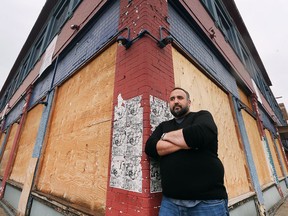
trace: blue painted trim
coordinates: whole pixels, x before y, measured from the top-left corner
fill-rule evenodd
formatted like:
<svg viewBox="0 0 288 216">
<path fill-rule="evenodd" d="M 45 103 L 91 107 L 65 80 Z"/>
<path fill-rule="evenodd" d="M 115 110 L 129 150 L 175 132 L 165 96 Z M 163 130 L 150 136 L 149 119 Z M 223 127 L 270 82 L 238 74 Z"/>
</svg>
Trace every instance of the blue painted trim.
<svg viewBox="0 0 288 216">
<path fill-rule="evenodd" d="M 48 94 L 47 99 L 48 104 L 44 108 L 44 112 L 43 110 L 42 117 L 40 123 L 36 140 L 32 156 L 32 158 L 39 158 L 40 156 L 44 140 L 47 127 L 50 113 L 52 106 L 55 90 L 53 90 Z"/>
<path fill-rule="evenodd" d="M 25 102 L 24 97 L 21 97 L 21 98 L 17 103 L 9 112 L 6 117 L 5 128 L 5 129 L 9 126 L 11 125 L 21 116 Z"/>
<path fill-rule="evenodd" d="M 279 184 L 279 180 L 277 174 L 275 166 L 272 155 L 268 142 L 266 135 L 264 135 L 263 140 L 264 138 L 265 147 L 267 151 L 268 155 L 269 162 L 271 166 L 270 169 L 272 168 L 272 172 L 273 178 L 277 185 Z"/>
<path fill-rule="evenodd" d="M 41 76 L 37 81 L 34 85 L 32 96 L 30 101 L 29 108 L 30 108 L 38 102 L 41 98 L 45 98 L 44 97 L 51 88 L 51 81 L 53 78 L 53 73 L 54 69 L 52 68 L 51 68 L 48 70 L 44 72 L 46 73 L 41 75 Z M 55 69 L 55 66 L 54 67 Z"/>
<path fill-rule="evenodd" d="M 273 134 L 276 134 L 276 130 L 274 124 L 268 114 L 265 112 L 263 107 L 258 105 L 258 108 L 260 115 L 262 121 L 264 126 L 265 127 L 270 130 Z"/>
</svg>

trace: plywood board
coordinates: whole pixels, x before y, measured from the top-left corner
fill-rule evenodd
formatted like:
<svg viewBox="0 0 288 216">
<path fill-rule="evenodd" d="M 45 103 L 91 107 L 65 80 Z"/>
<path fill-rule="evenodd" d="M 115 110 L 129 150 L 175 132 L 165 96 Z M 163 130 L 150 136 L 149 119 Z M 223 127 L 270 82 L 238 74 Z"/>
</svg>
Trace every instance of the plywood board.
<svg viewBox="0 0 288 216">
<path fill-rule="evenodd" d="M 7 142 L 2 158 L 0 165 L 0 176 L 3 176 L 5 172 L 6 167 L 9 160 L 10 154 L 15 137 L 17 130 L 17 129 L 19 125 L 16 123 L 14 124 L 13 124 L 10 132 L 9 135 Z"/>
<path fill-rule="evenodd" d="M 249 108 L 251 109 L 249 110 L 253 110 L 251 102 L 249 96 L 247 96 L 245 92 L 241 89 L 238 87 L 238 91 L 240 98 L 241 101 Z"/>
<path fill-rule="evenodd" d="M 219 144 L 218 148 L 219 156 L 225 167 L 225 184 L 228 192 L 229 198 L 233 198 L 251 191 L 251 185 L 249 182 L 246 170 L 247 170 L 247 165 L 243 150 L 240 145 L 236 130 L 233 116 L 228 95 L 224 92 L 183 56 L 174 49 L 173 50 L 173 60 L 175 80 L 175 86 L 182 87 L 190 93 L 192 102 L 191 107 L 191 111 L 197 111 L 203 109 L 211 112 L 217 125 L 219 134 L 218 136 Z"/>
<path fill-rule="evenodd" d="M 26 175 L 26 171 L 28 168 L 30 159 L 32 156 L 33 149 L 35 144 L 36 138 L 43 109 L 43 105 L 39 104 L 41 105 L 38 105 L 28 112 L 23 129 L 22 129 L 18 146 L 18 148 L 16 156 L 10 177 L 9 179 L 14 180 L 14 181 L 19 183 L 24 184 L 25 179 Z"/>
<path fill-rule="evenodd" d="M 0 132 L 1 133 L 0 138 L 0 162 L 2 157 L 1 154 L 2 156 L 2 151 L 4 151 L 5 146 L 3 142 L 4 142 L 6 134 L 3 132 L 4 133 Z"/>
<path fill-rule="evenodd" d="M 4 132 L 0 132 L 0 148 L 1 148 L 5 137 L 5 133 Z"/>
<path fill-rule="evenodd" d="M 30 158 L 29 164 L 26 170 L 25 171 L 26 173 L 25 182 L 22 189 L 21 195 L 19 200 L 17 212 L 17 216 L 24 216 L 26 211 L 26 208 L 30 193 L 33 181 L 34 175 L 38 160 L 38 158 Z"/>
<path fill-rule="evenodd" d="M 39 191 L 50 194 L 74 204 L 78 204 L 93 211 L 103 210 L 105 206 L 108 177 L 108 169 L 110 153 L 113 99 L 116 45 L 114 45 L 107 50 L 80 70 L 71 78 L 58 88 L 57 98 L 56 99 L 46 144 L 44 155 L 41 156 L 42 163 L 41 168 L 36 186 Z"/>
<path fill-rule="evenodd" d="M 265 153 L 264 149 L 264 145 L 261 139 L 256 120 L 245 111 L 243 109 L 242 114 L 244 121 L 246 130 L 248 137 L 253 158 L 259 180 L 261 186 L 265 186 L 264 185 L 272 182 L 273 180 L 270 169 L 269 168 L 267 159 Z"/>
</svg>

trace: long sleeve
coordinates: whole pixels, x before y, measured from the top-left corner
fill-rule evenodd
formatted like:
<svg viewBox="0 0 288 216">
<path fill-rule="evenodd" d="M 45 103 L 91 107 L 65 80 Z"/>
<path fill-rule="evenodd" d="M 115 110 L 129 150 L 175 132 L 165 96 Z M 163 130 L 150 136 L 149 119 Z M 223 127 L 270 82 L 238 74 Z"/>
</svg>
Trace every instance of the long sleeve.
<svg viewBox="0 0 288 216">
<path fill-rule="evenodd" d="M 162 124 L 158 125 L 152 134 L 148 139 L 145 146 L 145 153 L 149 156 L 155 159 L 157 159 L 159 156 L 157 152 L 157 148 L 156 147 L 157 143 L 160 139 L 162 134 L 163 134 Z"/>
<path fill-rule="evenodd" d="M 217 152 L 217 127 L 210 112 L 206 111 L 201 111 L 197 113 L 198 114 L 196 115 L 192 125 L 187 126 L 183 128 L 183 134 L 185 141 L 187 144 L 191 149 L 200 149 L 207 148 L 212 149 Z"/>
</svg>

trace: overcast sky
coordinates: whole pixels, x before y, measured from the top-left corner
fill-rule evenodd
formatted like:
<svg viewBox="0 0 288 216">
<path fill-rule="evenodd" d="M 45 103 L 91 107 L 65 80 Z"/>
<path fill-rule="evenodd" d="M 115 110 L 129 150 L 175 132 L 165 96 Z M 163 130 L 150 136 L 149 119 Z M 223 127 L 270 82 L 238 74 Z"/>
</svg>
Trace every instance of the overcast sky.
<svg viewBox="0 0 288 216">
<path fill-rule="evenodd" d="M 269 76 L 273 86 L 271 88 L 275 97 L 283 97 L 276 100 L 285 104 L 288 110 L 288 72 L 286 68 L 286 64 L 288 60 L 288 30 L 286 21 L 288 12 L 288 0 L 235 0 L 236 4 L 264 65 Z M 0 12 L 1 27 L 0 42 L 0 89 L 1 89 L 21 49 L 41 10 L 45 3 L 45 0 L 29 0 L 23 1 L 17 0 L 6 0 L 1 3 Z"/>
<path fill-rule="evenodd" d="M 32 28 L 37 18 L 46 1 L 47 0 L 24 0 L 26 1 L 18 0 L 6 0 L 1 2 L 0 13 L 1 28 L 0 41 L 0 89 L 1 89 L 10 71 Z"/>
<path fill-rule="evenodd" d="M 281 96 L 283 98 L 277 99 L 278 103 L 284 103 L 287 110 L 288 108 L 288 72 L 286 64 L 288 61 L 288 44 L 287 40 L 288 36 L 287 20 L 288 8 L 288 0 L 234 0 L 253 41 L 265 67 L 273 86 L 271 88 L 276 98 Z"/>
</svg>

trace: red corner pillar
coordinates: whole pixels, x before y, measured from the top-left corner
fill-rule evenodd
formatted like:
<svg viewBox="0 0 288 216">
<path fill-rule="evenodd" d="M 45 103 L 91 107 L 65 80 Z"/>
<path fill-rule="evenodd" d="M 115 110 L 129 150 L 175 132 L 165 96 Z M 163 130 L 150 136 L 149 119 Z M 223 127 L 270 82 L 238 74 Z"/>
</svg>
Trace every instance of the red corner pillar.
<svg viewBox="0 0 288 216">
<path fill-rule="evenodd" d="M 113 110 L 113 117 L 110 166 L 108 183 L 106 209 L 106 215 L 118 215 L 133 216 L 137 215 L 150 216 L 154 216 L 158 215 L 159 208 L 161 197 L 161 192 L 150 193 L 150 161 L 144 151 L 145 143 L 151 133 L 150 112 L 151 108 L 150 103 L 151 98 L 156 98 L 162 101 L 166 101 L 171 90 L 174 86 L 174 76 L 172 58 L 172 48 L 170 44 L 161 49 L 157 44 L 157 39 L 160 39 L 159 27 L 162 26 L 169 30 L 169 25 L 167 21 L 168 13 L 168 3 L 164 0 L 132 0 L 134 1 L 121 0 L 120 7 L 120 13 L 119 30 L 123 29 L 127 27 L 130 31 L 130 38 L 133 42 L 131 46 L 127 49 L 123 46 L 118 46 L 117 50 Z M 128 31 L 126 28 L 120 35 L 124 37 L 128 37 Z M 137 37 L 142 32 L 147 32 L 138 39 Z M 163 32 L 164 37 L 168 35 Z"/>
</svg>

